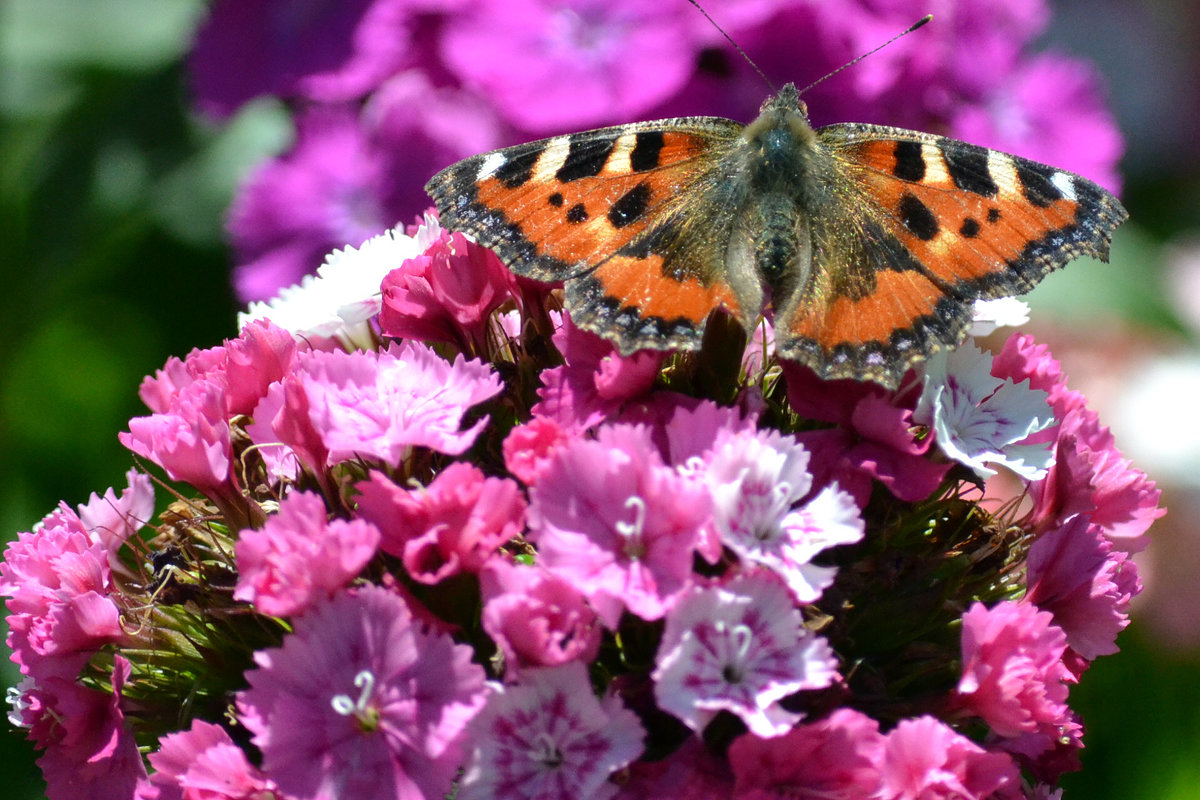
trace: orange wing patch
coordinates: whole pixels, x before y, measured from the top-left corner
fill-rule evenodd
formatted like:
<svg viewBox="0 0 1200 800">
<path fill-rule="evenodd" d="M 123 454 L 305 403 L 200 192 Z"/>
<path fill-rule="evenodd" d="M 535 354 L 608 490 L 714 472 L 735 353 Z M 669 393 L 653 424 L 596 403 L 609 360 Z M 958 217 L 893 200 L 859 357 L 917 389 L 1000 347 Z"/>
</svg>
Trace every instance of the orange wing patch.
<svg viewBox="0 0 1200 800">
<path fill-rule="evenodd" d="M 740 318 L 741 309 L 730 287 L 724 281 L 706 285 L 696 277 L 689 276 L 681 280 L 664 275 L 662 256 L 651 253 L 643 257 L 618 255 L 607 260 L 590 275 L 599 283 L 606 299 L 614 302 L 622 309 L 635 309 L 641 317 L 655 317 L 667 321 L 683 319 L 697 326 L 701 325 L 711 312 L 722 306 Z"/>
<path fill-rule="evenodd" d="M 856 347 L 876 343 L 887 345 L 893 333 L 911 329 L 920 318 L 935 315 L 939 301 L 943 296 L 941 290 L 925 276 L 913 271 L 884 271 L 877 273 L 874 291 L 860 298 L 844 296 L 835 298 L 827 304 L 805 303 L 798 308 L 787 329 L 792 336 L 814 342 L 827 354 L 842 344 Z"/>
</svg>

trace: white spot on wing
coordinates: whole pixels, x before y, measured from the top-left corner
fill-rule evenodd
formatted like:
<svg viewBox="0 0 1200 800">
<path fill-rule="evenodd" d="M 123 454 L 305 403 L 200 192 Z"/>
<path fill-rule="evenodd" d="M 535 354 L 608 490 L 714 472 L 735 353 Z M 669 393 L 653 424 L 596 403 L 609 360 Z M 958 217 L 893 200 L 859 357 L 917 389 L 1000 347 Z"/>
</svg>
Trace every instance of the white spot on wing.
<svg viewBox="0 0 1200 800">
<path fill-rule="evenodd" d="M 1049 181 L 1062 193 L 1062 195 L 1072 201 L 1077 201 L 1075 186 L 1073 177 L 1063 172 L 1055 172 Z"/>
<path fill-rule="evenodd" d="M 921 146 L 921 156 L 925 166 L 924 182 L 928 184 L 946 186 L 951 184 L 951 182 L 944 156 L 941 151 L 936 145 L 924 142 Z"/>
<path fill-rule="evenodd" d="M 500 152 L 493 152 L 486 155 L 481 163 L 476 180 L 481 181 L 491 176 L 507 162 L 506 156 Z"/>
<path fill-rule="evenodd" d="M 558 136 L 548 142 L 538 158 L 534 168 L 532 178 L 535 182 L 544 183 L 553 180 L 555 173 L 563 166 L 569 153 L 570 145 L 570 136 Z"/>
<path fill-rule="evenodd" d="M 1000 194 L 1020 192 L 1020 182 L 1017 175 L 1016 166 L 1011 156 L 998 151 L 993 150 L 988 152 L 987 166 L 993 181 L 999 189 Z"/>
</svg>

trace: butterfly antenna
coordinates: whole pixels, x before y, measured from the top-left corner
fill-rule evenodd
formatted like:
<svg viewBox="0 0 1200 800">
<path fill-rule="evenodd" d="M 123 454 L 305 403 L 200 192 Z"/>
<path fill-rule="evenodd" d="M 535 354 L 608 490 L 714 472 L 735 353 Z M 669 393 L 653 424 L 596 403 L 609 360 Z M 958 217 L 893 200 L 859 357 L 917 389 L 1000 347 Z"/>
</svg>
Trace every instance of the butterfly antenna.
<svg viewBox="0 0 1200 800">
<path fill-rule="evenodd" d="M 711 16 L 700 4 L 697 0 L 686 0 L 692 5 L 702 14 L 705 18 L 743 58 L 756 72 L 774 93 L 777 89 L 766 75 L 741 47 Z"/>
<path fill-rule="evenodd" d="M 802 94 L 810 89 L 850 67 L 860 62 L 869 56 L 890 45 L 904 36 L 915 31 L 931 21 L 933 14 L 927 14 L 908 28 L 882 44 L 846 63 L 800 90 L 798 94 Z"/>
</svg>

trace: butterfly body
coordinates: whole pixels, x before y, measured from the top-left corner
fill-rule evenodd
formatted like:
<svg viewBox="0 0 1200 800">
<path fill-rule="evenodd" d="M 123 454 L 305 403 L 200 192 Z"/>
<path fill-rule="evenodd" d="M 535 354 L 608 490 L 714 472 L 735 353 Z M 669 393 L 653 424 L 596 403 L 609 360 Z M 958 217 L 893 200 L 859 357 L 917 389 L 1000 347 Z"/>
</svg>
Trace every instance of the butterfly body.
<svg viewBox="0 0 1200 800">
<path fill-rule="evenodd" d="M 625 354 L 641 349 L 698 349 L 708 316 L 719 310 L 732 315 L 749 331 L 763 313 L 772 314 L 777 354 L 806 364 L 825 377 L 853 377 L 894 385 L 911 365 L 964 338 L 975 300 L 1025 293 L 1047 273 L 1082 254 L 1107 259 L 1111 233 L 1127 214 L 1113 196 L 1084 178 L 1045 165 L 943 137 L 882 126 L 849 123 L 812 129 L 794 86 L 789 85 L 764 103 L 759 116 L 747 126 L 717 117 L 691 117 L 625 125 L 545 139 L 468 158 L 436 174 L 427 185 L 446 227 L 466 232 L 496 251 L 515 273 L 543 281 L 564 283 L 565 304 L 576 324 L 608 338 Z"/>
</svg>

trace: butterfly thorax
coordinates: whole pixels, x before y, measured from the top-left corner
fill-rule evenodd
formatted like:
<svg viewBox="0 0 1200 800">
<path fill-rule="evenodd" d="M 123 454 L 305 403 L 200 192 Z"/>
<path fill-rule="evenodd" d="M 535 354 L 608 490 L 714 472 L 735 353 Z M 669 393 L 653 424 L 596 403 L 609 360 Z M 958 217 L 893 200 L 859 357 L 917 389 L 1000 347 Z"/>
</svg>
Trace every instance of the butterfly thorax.
<svg viewBox="0 0 1200 800">
<path fill-rule="evenodd" d="M 754 241 L 734 244 L 743 255 L 748 247 L 752 254 L 755 270 L 765 283 L 765 289 L 776 298 L 790 293 L 807 281 L 811 256 L 811 238 L 804 222 L 811 214 L 813 187 L 822 185 L 817 173 L 824 172 L 817 136 L 805 117 L 795 86 L 790 83 L 764 104 L 758 118 L 743 130 L 737 156 L 747 181 L 746 203 L 742 209 L 740 231 Z"/>
</svg>

